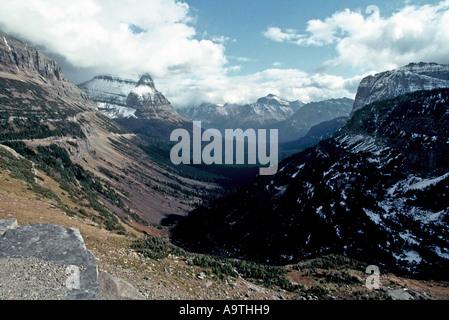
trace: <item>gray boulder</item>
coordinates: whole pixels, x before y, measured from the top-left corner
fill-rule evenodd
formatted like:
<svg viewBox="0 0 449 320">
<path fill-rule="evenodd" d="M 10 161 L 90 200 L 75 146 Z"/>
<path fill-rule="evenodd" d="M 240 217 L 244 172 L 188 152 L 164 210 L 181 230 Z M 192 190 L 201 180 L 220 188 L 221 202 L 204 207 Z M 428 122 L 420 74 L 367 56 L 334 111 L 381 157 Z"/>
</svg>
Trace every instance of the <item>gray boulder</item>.
<svg viewBox="0 0 449 320">
<path fill-rule="evenodd" d="M 7 230 L 11 230 L 19 227 L 18 223 L 16 219 L 7 219 L 5 220 L 0 220 L 0 236 L 2 236 Z"/>
<path fill-rule="evenodd" d="M 95 300 L 99 299 L 99 285 L 97 273 L 97 266 L 95 258 L 86 248 L 82 237 L 77 229 L 65 228 L 51 224 L 44 224 L 30 225 L 11 229 L 14 221 L 3 221 L 1 225 L 11 227 L 0 236 L 0 258 L 28 258 L 32 257 L 66 266 L 68 271 L 66 300 Z"/>
</svg>

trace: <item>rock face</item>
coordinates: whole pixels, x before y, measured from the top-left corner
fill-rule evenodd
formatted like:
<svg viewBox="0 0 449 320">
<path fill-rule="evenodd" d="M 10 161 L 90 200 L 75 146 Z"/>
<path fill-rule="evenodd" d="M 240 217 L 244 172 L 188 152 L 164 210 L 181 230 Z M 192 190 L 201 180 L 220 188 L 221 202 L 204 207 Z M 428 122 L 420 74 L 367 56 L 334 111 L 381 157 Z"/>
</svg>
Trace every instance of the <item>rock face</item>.
<svg viewBox="0 0 449 320">
<path fill-rule="evenodd" d="M 0 238 L 7 230 L 11 230 L 14 229 L 18 227 L 18 224 L 16 219 L 7 219 L 5 220 L 0 220 Z"/>
<path fill-rule="evenodd" d="M 163 121 L 176 122 L 186 122 L 186 120 L 179 115 L 162 93 L 157 90 L 153 80 L 149 74 L 144 74 L 129 94 L 126 102 L 127 108 L 136 109 L 136 117 L 140 119 L 159 119 Z"/>
<path fill-rule="evenodd" d="M 156 89 L 154 82 L 149 74 L 144 74 L 139 81 L 125 80 L 111 76 L 100 76 L 78 86 L 96 103 L 98 110 L 112 118 L 117 123 L 131 132 L 153 139 L 160 140 L 164 143 L 170 143 L 169 139 L 172 131 L 179 128 L 183 128 L 190 131 L 192 130 L 192 123 L 179 114 L 161 92 Z"/>
<path fill-rule="evenodd" d="M 109 75 L 101 75 L 103 76 L 98 76 L 89 81 L 82 84 L 79 87 L 91 97 L 96 103 L 99 110 L 112 118 L 124 118 L 135 117 L 136 110 L 127 108 L 127 99 L 130 92 L 137 84 L 134 80 L 122 79 L 118 77 Z"/>
<path fill-rule="evenodd" d="M 95 258 L 86 248 L 82 237 L 77 229 L 70 229 L 50 224 L 43 224 L 39 225 L 30 225 L 8 230 L 0 237 L 0 258 L 36 258 L 47 261 L 66 266 L 68 271 L 66 300 L 94 300 L 99 298 L 99 286 L 97 272 L 97 267 Z"/>
<path fill-rule="evenodd" d="M 85 92 L 86 92 L 97 105 L 99 110 L 111 117 L 115 119 L 127 119 L 131 118 L 140 119 L 156 119 L 173 122 L 174 121 L 184 122 L 186 120 L 177 113 L 170 103 L 162 93 L 156 89 L 154 82 L 149 74 L 144 74 L 137 82 L 133 80 L 122 79 L 116 76 L 98 76 L 91 80 L 78 86 Z"/>
<path fill-rule="evenodd" d="M 65 79 L 62 70 L 56 62 L 56 61 L 40 53 L 38 49 L 13 37 L 10 36 L 0 30 L 0 73 L 7 78 L 19 79 L 28 83 L 31 78 L 33 83 L 38 83 L 47 91 L 49 95 L 65 100 L 69 99 L 73 102 L 77 103 L 78 107 L 83 103 L 83 111 L 89 110 L 93 105 L 86 94 L 75 86 Z M 40 96 L 39 91 L 35 89 L 30 95 Z M 18 93 L 24 94 L 19 88 Z"/>
<path fill-rule="evenodd" d="M 37 71 L 39 75 L 49 80 L 66 81 L 62 73 L 62 71 L 55 61 L 40 53 L 37 49 L 9 36 L 1 31 L 0 32 L 0 70 L 7 68 L 8 71 L 17 72 L 20 70 L 24 70 L 28 72 L 33 72 Z"/>
<path fill-rule="evenodd" d="M 32 297 L 39 300 L 57 300 L 60 290 L 67 300 L 145 300 L 144 296 L 130 284 L 103 271 L 98 271 L 95 257 L 87 250 L 79 229 L 65 228 L 51 224 L 41 224 L 19 227 L 16 219 L 8 219 L 0 221 L 0 264 L 17 269 L 11 270 L 8 274 L 0 273 L 0 284 L 7 284 L 7 290 L 13 291 L 8 293 L 2 292 L 0 287 L 0 296 L 5 298 L 9 296 L 24 299 Z M 31 279 L 39 276 L 39 272 L 44 272 L 45 276 L 40 275 L 40 279 Z"/>
<path fill-rule="evenodd" d="M 396 70 L 388 71 L 371 76 L 369 76 L 362 80 L 355 99 L 353 113 L 366 105 L 376 101 L 384 100 L 392 98 L 411 92 L 422 90 L 428 90 L 440 88 L 449 88 L 449 65 L 441 65 L 433 63 L 412 63 Z"/>
</svg>

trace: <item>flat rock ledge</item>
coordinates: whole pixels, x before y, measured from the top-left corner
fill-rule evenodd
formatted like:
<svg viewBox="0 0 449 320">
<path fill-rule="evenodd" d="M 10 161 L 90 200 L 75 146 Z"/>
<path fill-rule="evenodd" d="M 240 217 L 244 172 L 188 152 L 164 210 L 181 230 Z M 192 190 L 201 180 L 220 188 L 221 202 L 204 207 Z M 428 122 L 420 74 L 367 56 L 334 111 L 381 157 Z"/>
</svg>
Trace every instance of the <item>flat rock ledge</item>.
<svg viewBox="0 0 449 320">
<path fill-rule="evenodd" d="M 15 219 L 0 220 L 0 265 L 3 269 L 0 273 L 0 299 L 7 300 L 145 300 L 142 294 L 136 289 L 124 281 L 113 277 L 105 272 L 98 272 L 96 260 L 92 253 L 87 250 L 83 239 L 78 229 L 66 228 L 51 224 L 37 224 L 20 227 Z"/>
</svg>

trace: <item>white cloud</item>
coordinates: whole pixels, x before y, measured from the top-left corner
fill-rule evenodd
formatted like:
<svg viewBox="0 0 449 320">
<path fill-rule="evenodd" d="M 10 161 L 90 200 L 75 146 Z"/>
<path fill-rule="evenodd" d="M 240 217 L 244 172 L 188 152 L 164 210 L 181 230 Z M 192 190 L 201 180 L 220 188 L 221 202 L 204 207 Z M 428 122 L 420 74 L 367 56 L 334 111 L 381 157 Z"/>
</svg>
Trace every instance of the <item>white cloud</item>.
<svg viewBox="0 0 449 320">
<path fill-rule="evenodd" d="M 158 86 L 171 98 L 171 102 L 176 106 L 183 106 L 194 105 L 199 101 L 210 102 L 219 104 L 228 103 L 235 103 L 242 104 L 255 102 L 259 98 L 271 93 L 292 101 L 300 99 L 304 102 L 319 101 L 327 99 L 344 97 L 353 98 L 360 82 L 367 74 L 347 79 L 337 76 L 322 74 L 310 74 L 294 69 L 282 69 L 274 68 L 243 76 L 211 76 L 206 78 L 194 80 L 179 76 L 175 78 L 159 79 Z M 178 95 L 179 87 L 186 88 L 183 96 Z"/>
<path fill-rule="evenodd" d="M 284 31 L 275 27 L 268 28 L 264 35 L 273 41 L 294 43 L 301 46 L 323 46 L 330 45 L 335 46 L 337 57 L 326 62 L 325 67 L 354 67 L 364 70 L 385 70 L 405 65 L 411 62 L 417 62 L 421 61 L 443 63 L 449 63 L 449 2 L 446 0 L 434 5 L 413 6 L 409 5 L 387 17 L 382 17 L 379 7 L 369 6 L 366 13 L 346 9 L 335 13 L 330 17 L 323 20 L 309 20 L 305 34 L 289 29 Z"/>
<path fill-rule="evenodd" d="M 296 30 L 292 29 L 283 30 L 277 27 L 269 27 L 263 34 L 265 37 L 271 40 L 278 42 L 287 42 L 298 41 L 298 39 L 302 37 Z"/>
<path fill-rule="evenodd" d="M 192 19 L 189 15 L 189 8 L 187 4 L 173 0 L 130 0 L 126 1 L 92 0 L 63 1 L 58 0 L 13 0 L 0 3 L 0 22 L 6 30 L 36 44 L 45 46 L 47 50 L 65 57 L 71 64 L 84 68 L 94 67 L 116 73 L 139 73 L 146 71 L 158 76 L 171 72 L 180 71 L 190 73 L 215 72 L 220 71 L 227 62 L 222 44 L 209 40 L 195 40 L 196 31 L 191 24 Z"/>
</svg>

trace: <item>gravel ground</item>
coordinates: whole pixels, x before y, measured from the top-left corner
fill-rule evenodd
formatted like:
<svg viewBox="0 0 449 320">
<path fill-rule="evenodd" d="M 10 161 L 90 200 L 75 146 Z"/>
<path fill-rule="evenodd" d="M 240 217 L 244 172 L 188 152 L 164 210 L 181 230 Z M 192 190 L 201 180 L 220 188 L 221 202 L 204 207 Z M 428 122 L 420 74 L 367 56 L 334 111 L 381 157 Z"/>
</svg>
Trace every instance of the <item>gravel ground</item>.
<svg viewBox="0 0 449 320">
<path fill-rule="evenodd" d="M 66 273 L 67 266 L 60 265 L 34 258 L 6 258 L 0 260 L 0 300 L 64 300 L 66 295 L 66 288 L 65 284 L 68 277 Z"/>
</svg>

